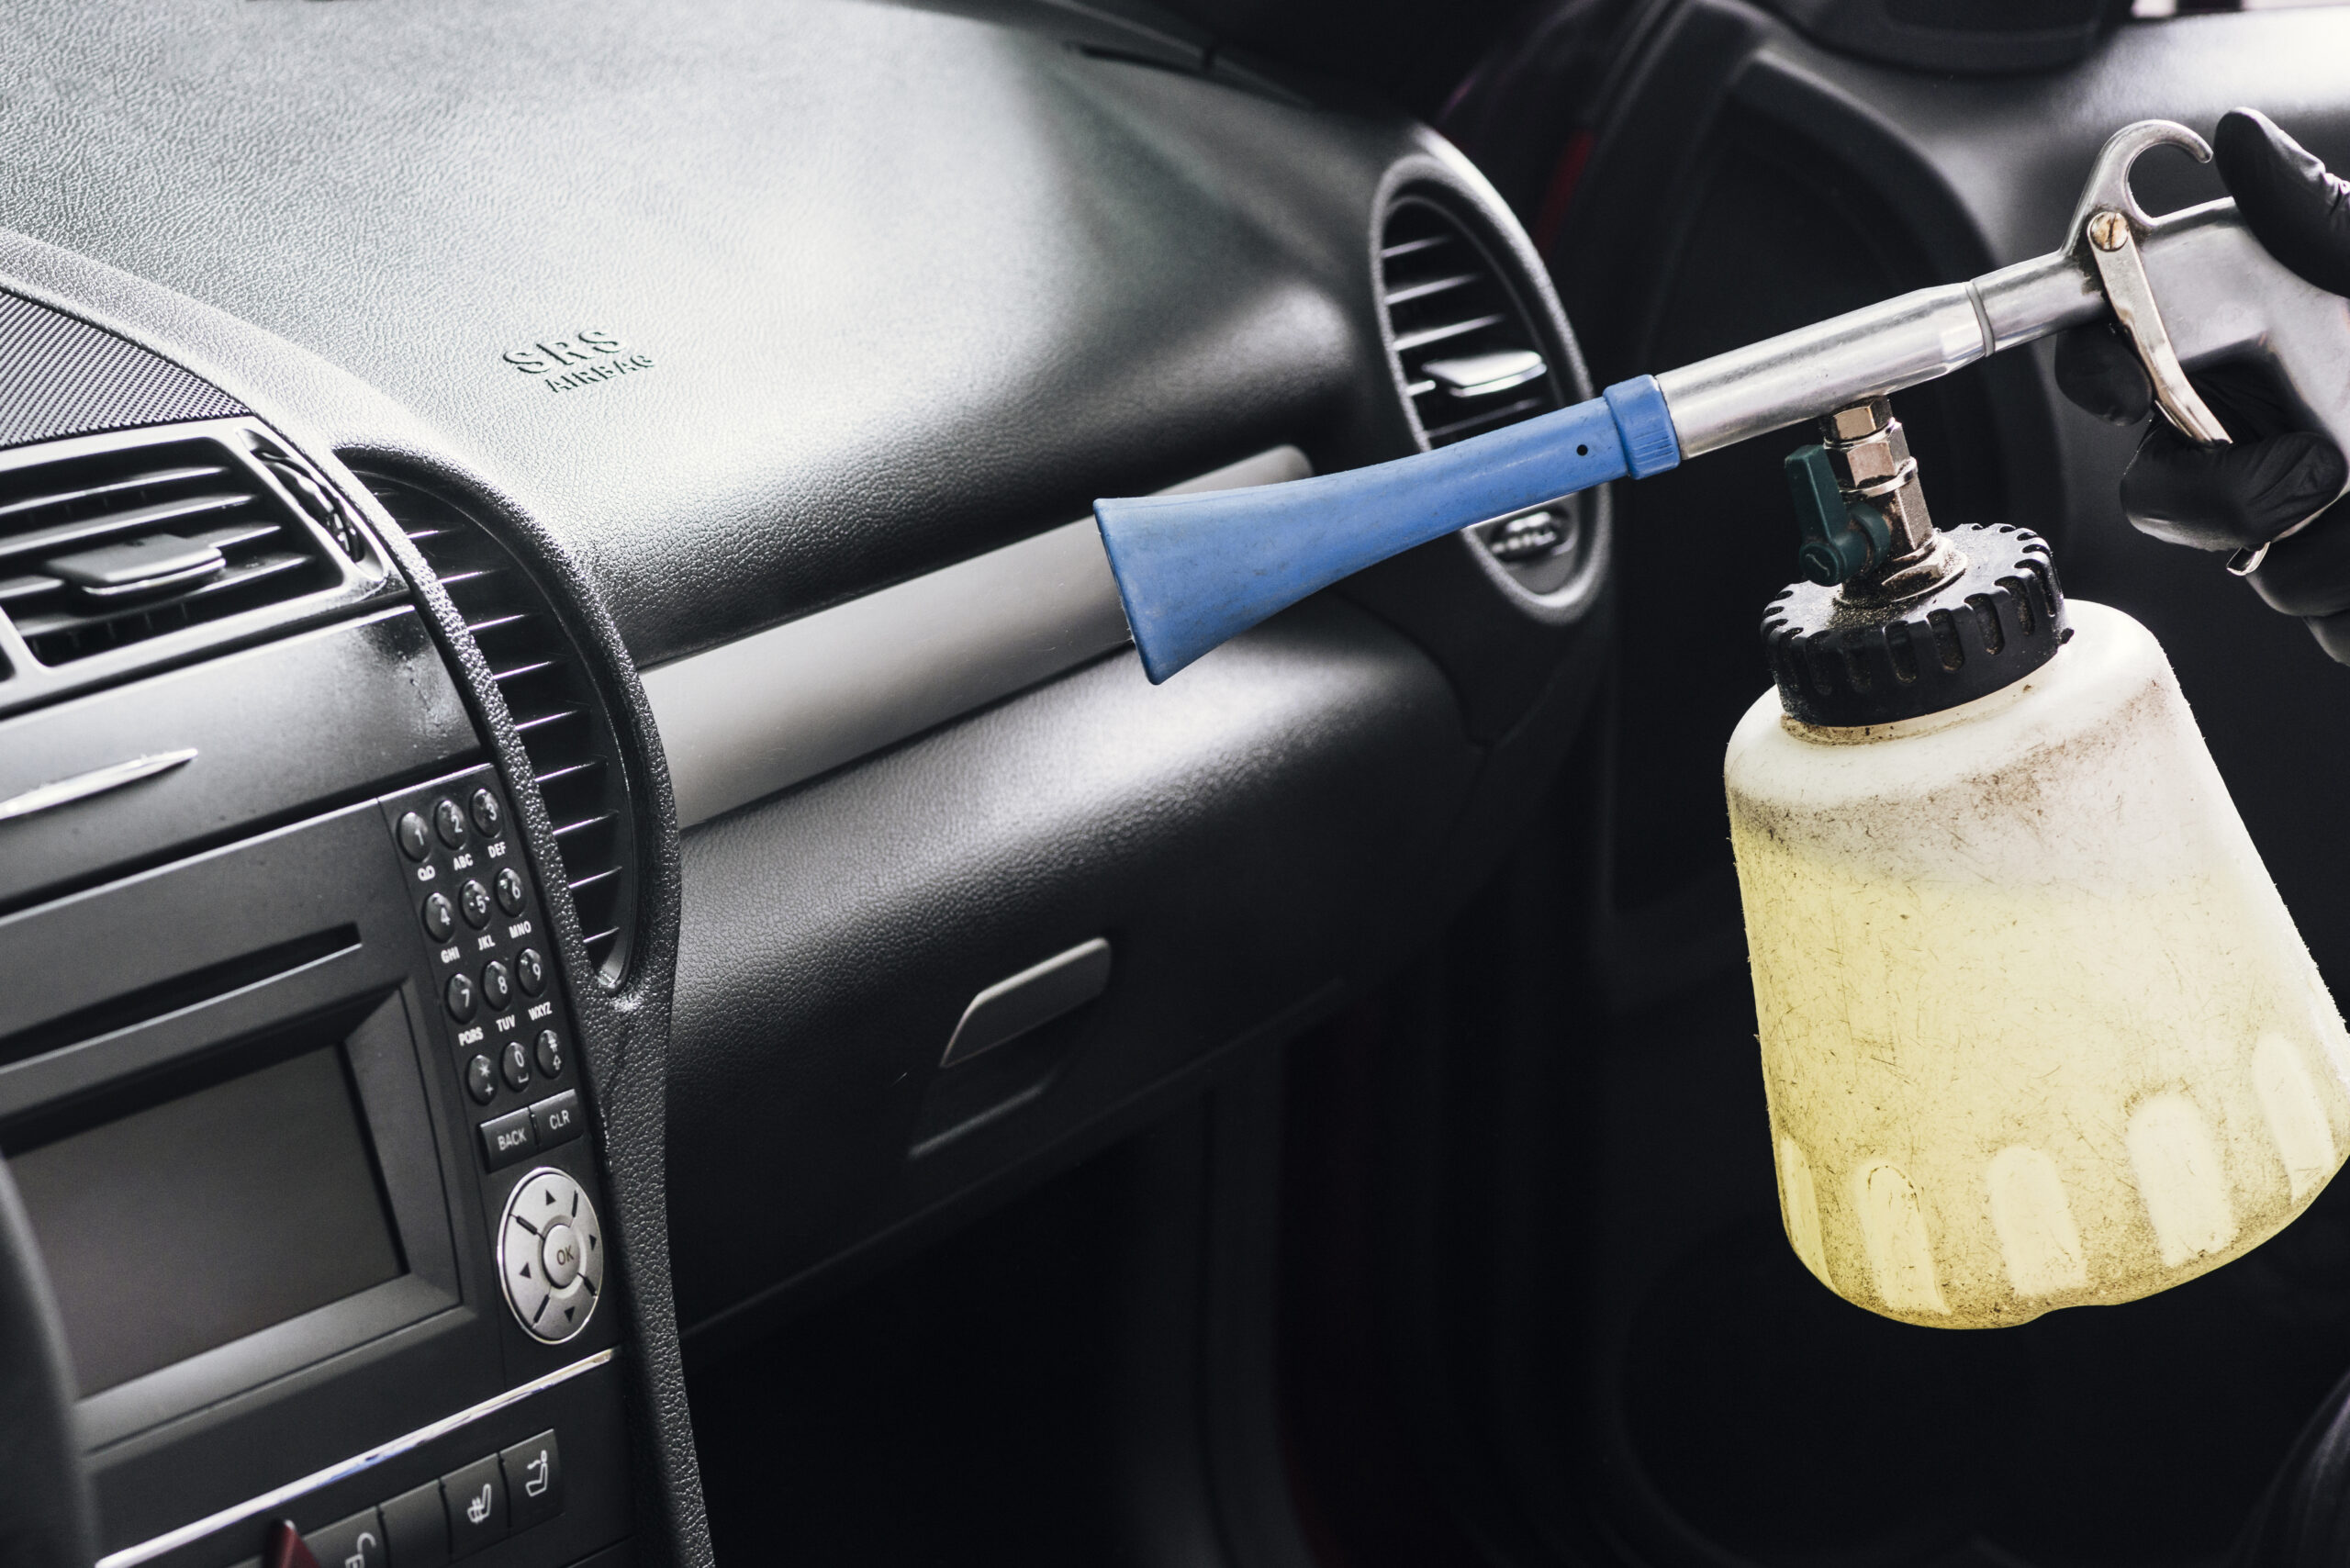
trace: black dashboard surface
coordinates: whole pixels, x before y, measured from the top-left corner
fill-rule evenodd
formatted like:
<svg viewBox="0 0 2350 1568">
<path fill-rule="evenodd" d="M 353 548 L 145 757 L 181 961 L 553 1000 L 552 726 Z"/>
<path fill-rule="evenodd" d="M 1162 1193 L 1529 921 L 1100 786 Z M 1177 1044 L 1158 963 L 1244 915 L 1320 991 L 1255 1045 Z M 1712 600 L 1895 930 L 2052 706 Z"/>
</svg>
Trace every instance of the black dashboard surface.
<svg viewBox="0 0 2350 1568">
<path fill-rule="evenodd" d="M 476 749 L 504 778 L 567 981 L 614 1230 L 638 1447 L 637 1528 L 694 1562 L 704 1551 L 669 1274 L 711 1356 L 837 1261 L 867 1255 L 1138 1125 L 1430 933 L 1495 857 L 1592 700 L 1604 615 L 1606 511 L 1577 534 L 1578 585 L 1535 604 L 1469 541 L 1443 540 L 1354 594 L 1301 606 L 1158 691 L 1121 650 L 679 833 L 662 734 L 635 673 L 1069 522 L 1098 495 L 1158 488 L 1290 444 L 1325 471 L 1400 454 L 1417 440 L 1384 337 L 1376 247 L 1398 190 L 1445 202 L 1562 377 L 1581 365 L 1523 235 L 1464 159 L 1397 114 L 1306 104 L 1208 68 L 1078 47 L 1101 18 L 1006 0 L 999 21 L 850 0 L 708 5 L 170 0 L 73 13 L 26 4 L 0 31 L 0 269 L 7 286 L 181 362 L 364 503 L 360 474 L 432 496 L 510 557 L 515 600 L 612 717 L 558 770 L 524 749 L 515 666 L 484 641 L 505 619 L 460 608 L 433 529 L 363 505 L 414 591 L 409 652 L 448 674 L 419 718 L 344 678 L 246 705 L 247 673 L 325 632 L 176 668 L 21 717 L 100 752 L 157 727 L 123 706 L 200 675 L 220 678 L 229 716 L 183 779 L 272 751 L 338 705 L 451 737 L 432 757 L 356 756 L 316 790 L 278 758 L 285 800 L 187 825 L 139 799 L 161 836 L 139 856 L 183 855 L 294 813 L 366 801 Z M 475 1391 L 382 1363 L 333 1369 L 234 1415 L 279 1448 L 218 1442 L 169 1497 L 146 1484 L 210 1438 L 186 1424 L 126 1437 L 101 1489 L 108 1542 L 124 1544 L 344 1457 Z M 940 1053 L 974 996 L 1089 942 L 1116 955 L 1102 995 L 952 1075 Z M 558 837 L 614 820 L 635 835 L 631 957 L 597 981 Z M 622 780 L 591 816 L 559 823 L 550 783 L 575 767 Z M 310 1495 L 319 1518 L 384 1500 L 363 1475 Z M 746 1189 L 761 1194 L 748 1231 L 713 1226 Z M 234 1560 L 225 1535 L 189 1546 L 196 1568 Z M 304 1405 L 358 1390 L 340 1426 Z M 69 772 L 60 741 L 31 782 Z"/>
<path fill-rule="evenodd" d="M 0 223 L 206 303 L 318 353 L 413 411 L 425 439 L 553 524 L 603 593 L 638 664 L 649 666 L 1082 514 L 1101 488 L 1151 488 L 1290 439 L 1326 466 L 1360 459 L 1366 409 L 1391 401 L 1370 298 L 1365 210 L 1382 169 L 1417 139 L 1398 121 L 1309 109 L 1199 77 L 1084 53 L 1054 36 L 896 6 L 811 0 L 715 6 L 170 1 L 162 5 L 15 8 L 0 52 L 16 89 L 0 126 Z"/>
</svg>

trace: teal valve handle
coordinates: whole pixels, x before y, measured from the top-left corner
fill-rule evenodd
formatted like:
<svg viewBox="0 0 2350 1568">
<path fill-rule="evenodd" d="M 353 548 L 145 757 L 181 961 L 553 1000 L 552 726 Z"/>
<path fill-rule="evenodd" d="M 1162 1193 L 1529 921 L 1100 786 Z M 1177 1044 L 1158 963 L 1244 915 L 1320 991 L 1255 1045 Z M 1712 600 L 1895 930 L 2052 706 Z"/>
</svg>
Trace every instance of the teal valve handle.
<svg viewBox="0 0 2350 1568">
<path fill-rule="evenodd" d="M 1096 501 L 1096 520 L 1146 674 L 1158 684 L 1225 640 L 1328 585 L 1412 546 L 1619 478 L 1649 476 L 1678 465 L 1683 451 L 1656 379 L 1643 376 L 1607 387 L 1602 397 L 1425 454 L 1355 470 L 1242 490 Z"/>
<path fill-rule="evenodd" d="M 1802 540 L 1797 557 L 1799 569 L 1807 579 L 1823 586 L 1836 586 L 1889 559 L 1893 553 L 1891 529 L 1885 518 L 1870 502 L 1844 499 L 1825 447 L 1816 443 L 1799 448 L 1782 461 L 1794 499 Z"/>
</svg>

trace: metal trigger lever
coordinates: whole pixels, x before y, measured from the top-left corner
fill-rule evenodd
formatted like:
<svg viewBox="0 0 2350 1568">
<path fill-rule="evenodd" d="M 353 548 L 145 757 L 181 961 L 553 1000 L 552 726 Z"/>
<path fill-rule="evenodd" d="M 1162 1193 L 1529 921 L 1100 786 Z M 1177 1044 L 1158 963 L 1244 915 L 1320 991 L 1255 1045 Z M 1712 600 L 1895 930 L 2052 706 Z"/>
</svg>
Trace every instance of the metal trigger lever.
<svg viewBox="0 0 2350 1568">
<path fill-rule="evenodd" d="M 2137 203 L 2129 180 L 2136 158 L 2157 145 L 2179 146 L 2203 163 L 2213 155 L 2204 138 L 2177 122 L 2151 120 L 2132 126 L 2109 142 L 2093 171 L 2076 212 L 2068 251 L 2091 262 L 2113 314 L 2132 342 L 2163 414 L 2186 436 L 2206 445 L 2232 444 L 2227 430 L 2192 386 L 2174 347 L 2147 276 L 2138 241 L 2153 220 Z M 2225 566 L 2232 574 L 2244 577 L 2259 567 L 2270 544 L 2233 552 Z"/>
</svg>

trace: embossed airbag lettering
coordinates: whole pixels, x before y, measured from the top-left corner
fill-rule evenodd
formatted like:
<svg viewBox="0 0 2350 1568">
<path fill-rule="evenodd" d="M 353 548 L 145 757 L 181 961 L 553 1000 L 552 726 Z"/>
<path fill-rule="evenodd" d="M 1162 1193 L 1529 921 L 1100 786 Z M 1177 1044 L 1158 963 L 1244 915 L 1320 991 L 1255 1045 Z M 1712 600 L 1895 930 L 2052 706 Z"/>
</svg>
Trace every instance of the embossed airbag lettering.
<svg viewBox="0 0 2350 1568">
<path fill-rule="evenodd" d="M 592 386 L 632 372 L 652 369 L 655 363 L 643 353 L 628 353 L 620 340 L 608 330 L 580 330 L 574 338 L 542 341 L 524 348 L 507 351 L 500 357 L 524 375 L 544 377 L 541 384 L 554 393 Z"/>
</svg>

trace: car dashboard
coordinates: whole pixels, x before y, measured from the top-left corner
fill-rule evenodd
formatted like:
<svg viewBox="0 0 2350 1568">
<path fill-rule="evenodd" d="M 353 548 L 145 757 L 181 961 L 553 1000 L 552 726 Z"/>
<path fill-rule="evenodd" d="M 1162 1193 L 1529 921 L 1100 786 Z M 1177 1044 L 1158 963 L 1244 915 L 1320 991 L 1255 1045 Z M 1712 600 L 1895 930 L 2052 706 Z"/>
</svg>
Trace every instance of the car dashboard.
<svg viewBox="0 0 2350 1568">
<path fill-rule="evenodd" d="M 2214 17 L 2130 28 L 2069 77 L 1930 80 L 1849 58 L 1741 0 L 1643 6 L 1594 142 L 1448 121 L 1483 162 L 1374 93 L 1275 66 L 1145 6 L 1046 0 L 962 4 L 171 0 L 94 8 L 12 7 L 0 200 L 0 1137 L 72 1354 L 72 1434 L 94 1487 L 100 1568 L 438 1568 L 711 1561 L 691 1372 L 1252 1072 L 1437 947 L 1461 958 L 1452 1000 L 1494 1039 L 1743 983 L 1718 817 L 1719 736 L 1763 682 L 1750 628 L 1785 571 L 1772 454 L 1724 453 L 1634 492 L 1595 491 L 1428 543 L 1312 598 L 1155 687 L 1136 662 L 1090 512 L 1096 497 L 1264 485 L 1412 454 L 1583 399 L 1608 381 L 2043 250 L 2109 122 L 2300 96 L 2324 135 L 2343 121 L 2317 64 L 2346 42 L 2333 17 Z M 1963 521 L 2037 506 L 2085 584 L 2158 623 L 2194 696 L 2229 628 L 2113 542 L 2114 434 L 2056 409 L 2046 362 L 2019 356 L 1908 396 L 1919 455 Z M 2243 792 L 2255 838 L 2292 824 L 2324 746 Z M 1494 886 L 1540 871 L 1554 941 L 1514 946 Z M 1595 1269 L 1594 1323 L 1649 1263 L 1636 1237 Z M 1704 1230 L 1724 1181 L 1645 1237 Z M 2329 855 L 2278 869 L 2301 908 Z M 2321 964 L 2341 944 L 2304 913 Z"/>
<path fill-rule="evenodd" d="M 510 7 L 251 5 L 25 16 L 16 47 L 39 63 L 43 107 L 6 117 L 0 714 L 0 1132 L 63 1317 L 106 1563 L 242 1564 L 298 1533 L 318 1561 L 559 1564 L 702 1541 L 680 1349 L 751 1335 L 802 1280 L 1131 1125 L 1233 1052 L 1308 1020 L 1414 929 L 1533 769 L 1493 761 L 1551 745 L 1593 684 L 1571 651 L 1599 621 L 1606 504 L 1561 506 L 1539 550 L 1453 541 L 1376 589 L 1300 608 L 1161 692 L 1140 678 L 1088 513 L 1095 494 L 1265 483 L 1411 451 L 1587 390 L 1550 288 L 1490 186 L 1445 142 L 1390 112 L 1322 107 L 1174 37 L 1078 12 L 984 19 L 879 6 Z M 1443 348 L 1519 352 L 1535 367 L 1500 404 L 1432 402 L 1416 368 Z M 1423 289 L 1381 288 L 1382 250 L 1402 247 Z M 1467 603 L 1486 624 L 1416 643 Z"/>
</svg>

